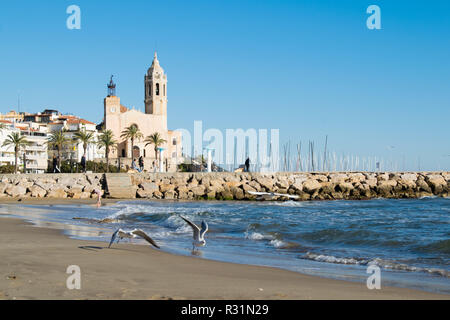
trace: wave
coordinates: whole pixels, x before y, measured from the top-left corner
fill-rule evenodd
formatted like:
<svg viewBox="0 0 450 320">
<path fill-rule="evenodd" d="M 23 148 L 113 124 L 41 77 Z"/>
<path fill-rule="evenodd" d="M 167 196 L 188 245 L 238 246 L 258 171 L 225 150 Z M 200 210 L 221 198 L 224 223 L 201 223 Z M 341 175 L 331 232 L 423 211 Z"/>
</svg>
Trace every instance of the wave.
<svg viewBox="0 0 450 320">
<path fill-rule="evenodd" d="M 318 254 L 307 252 L 302 258 L 308 260 L 338 264 L 353 265 L 363 265 L 361 266 L 376 265 L 380 267 L 380 268 L 400 271 L 417 272 L 424 272 L 450 278 L 450 272 L 446 270 L 434 268 L 422 268 L 394 262 L 378 258 L 369 259 L 352 257 L 348 258 L 344 257 L 337 257 L 328 255 Z"/>
<path fill-rule="evenodd" d="M 450 239 L 445 240 L 437 241 L 436 242 L 426 245 L 415 248 L 419 251 L 424 252 L 429 252 L 433 253 L 437 252 L 446 254 L 450 254 Z"/>
</svg>

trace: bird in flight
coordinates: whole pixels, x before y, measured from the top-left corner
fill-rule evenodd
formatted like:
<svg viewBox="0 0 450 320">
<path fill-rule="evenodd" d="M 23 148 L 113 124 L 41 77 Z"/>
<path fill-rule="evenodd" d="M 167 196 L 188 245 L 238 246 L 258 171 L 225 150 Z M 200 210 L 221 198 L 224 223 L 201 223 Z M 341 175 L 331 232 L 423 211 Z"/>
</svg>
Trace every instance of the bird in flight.
<svg viewBox="0 0 450 320">
<path fill-rule="evenodd" d="M 195 224 L 186 218 L 179 216 L 192 228 L 193 232 L 193 252 L 196 246 L 197 247 L 202 247 L 206 245 L 206 241 L 204 237 L 206 233 L 209 229 L 208 225 L 204 220 L 202 223 L 201 228 L 200 228 Z"/>
<path fill-rule="evenodd" d="M 135 229 L 131 231 L 125 231 L 121 229 L 118 229 L 112 236 L 110 243 L 108 248 L 110 248 L 117 237 L 117 243 L 121 240 L 125 238 L 129 238 L 131 243 L 131 239 L 138 238 L 138 237 L 142 238 L 158 249 L 160 248 L 151 237 L 150 237 L 143 231 L 139 229 Z"/>
<path fill-rule="evenodd" d="M 291 199 L 297 199 L 300 197 L 296 195 L 283 194 L 277 193 L 270 192 L 272 193 L 264 192 L 255 192 L 249 191 L 249 194 L 259 196 L 260 198 L 264 198 L 264 196 L 275 197 L 285 197 Z"/>
</svg>

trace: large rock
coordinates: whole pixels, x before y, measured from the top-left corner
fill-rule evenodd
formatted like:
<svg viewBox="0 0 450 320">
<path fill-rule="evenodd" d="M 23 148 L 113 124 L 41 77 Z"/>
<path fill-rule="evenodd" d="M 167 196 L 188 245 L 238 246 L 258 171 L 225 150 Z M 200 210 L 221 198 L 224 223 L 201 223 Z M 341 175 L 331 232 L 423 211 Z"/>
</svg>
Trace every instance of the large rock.
<svg viewBox="0 0 450 320">
<path fill-rule="evenodd" d="M 67 198 L 67 193 L 66 193 L 64 188 L 62 187 L 58 187 L 60 188 L 55 188 L 49 191 L 47 195 L 47 198 L 53 198 L 58 199 Z"/>
<path fill-rule="evenodd" d="M 160 186 L 160 190 L 163 194 L 167 192 L 168 191 L 174 191 L 174 190 L 176 186 L 171 184 L 161 184 Z"/>
<path fill-rule="evenodd" d="M 343 183 L 339 183 L 338 186 L 341 192 L 347 195 L 351 192 L 354 188 L 352 184 L 353 183 L 347 182 L 341 182 Z"/>
<path fill-rule="evenodd" d="M 303 191 L 304 191 L 310 194 L 314 194 L 313 193 L 321 188 L 321 183 L 320 183 L 316 180 L 308 180 L 303 183 Z"/>
<path fill-rule="evenodd" d="M 330 174 L 330 182 L 335 183 L 342 183 L 347 181 L 348 177 L 346 174 L 340 173 L 336 173 L 334 174 Z"/>
<path fill-rule="evenodd" d="M 349 182 L 352 183 L 361 183 L 361 182 L 366 180 L 366 177 L 361 173 L 350 173 L 349 176 Z"/>
<path fill-rule="evenodd" d="M 141 183 L 140 186 L 145 192 L 153 192 L 159 190 L 158 184 L 149 182 L 143 182 L 145 183 Z"/>
<path fill-rule="evenodd" d="M 137 192 L 137 198 L 144 198 L 142 199 L 148 198 L 152 198 L 153 194 L 153 191 L 147 191 L 143 189 L 138 189 Z"/>
<path fill-rule="evenodd" d="M 25 195 L 27 190 L 26 188 L 19 185 L 14 185 L 16 186 L 10 186 L 6 188 L 5 192 L 10 196 L 16 198 L 16 197 L 20 197 Z"/>
<path fill-rule="evenodd" d="M 255 180 L 261 185 L 259 186 L 263 187 L 269 192 L 273 191 L 274 187 L 274 182 L 272 179 L 265 177 L 259 177 Z"/>
<path fill-rule="evenodd" d="M 388 198 L 392 196 L 392 192 L 394 187 L 397 186 L 397 181 L 393 180 L 380 180 L 378 183 L 377 189 L 378 191 L 378 195 L 382 197 L 388 197 Z"/>
<path fill-rule="evenodd" d="M 241 188 L 237 187 L 234 187 L 230 189 L 231 193 L 233 194 L 233 198 L 237 200 L 241 200 L 245 199 L 245 195 L 243 190 Z"/>
<path fill-rule="evenodd" d="M 445 192 L 447 188 L 447 183 L 442 175 L 438 175 L 437 174 L 433 175 L 430 175 L 426 176 L 425 180 L 431 188 L 434 194 L 437 195 L 441 194 L 444 190 Z"/>
<path fill-rule="evenodd" d="M 205 196 L 205 190 L 206 190 L 205 186 L 199 185 L 198 186 L 191 188 L 190 192 L 191 191 L 193 193 L 195 197 L 201 197 Z"/>
<path fill-rule="evenodd" d="M 427 184 L 423 178 L 420 178 L 416 181 L 416 185 L 419 192 L 426 192 L 428 194 L 432 194 L 432 190 L 430 186 Z"/>
<path fill-rule="evenodd" d="M 169 200 L 173 200 L 177 198 L 177 193 L 173 190 L 169 190 L 164 193 L 164 199 Z"/>
<path fill-rule="evenodd" d="M 36 184 L 29 188 L 29 189 L 33 198 L 44 198 L 47 194 L 47 190 L 46 190 Z"/>
<path fill-rule="evenodd" d="M 3 194 L 8 186 L 9 186 L 9 183 L 4 182 L 0 182 L 0 194 Z"/>
</svg>

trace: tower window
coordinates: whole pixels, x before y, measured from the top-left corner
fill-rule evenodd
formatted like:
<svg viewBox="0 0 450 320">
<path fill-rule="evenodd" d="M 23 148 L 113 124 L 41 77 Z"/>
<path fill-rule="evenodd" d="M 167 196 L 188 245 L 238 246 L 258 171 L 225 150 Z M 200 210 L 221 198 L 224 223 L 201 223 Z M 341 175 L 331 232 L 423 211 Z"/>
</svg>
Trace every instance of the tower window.
<svg viewBox="0 0 450 320">
<path fill-rule="evenodd" d="M 160 86 L 158 82 L 156 85 L 156 95 L 159 96 L 160 94 Z"/>
<path fill-rule="evenodd" d="M 162 95 L 166 96 L 166 86 L 164 83 L 164 94 Z"/>
</svg>

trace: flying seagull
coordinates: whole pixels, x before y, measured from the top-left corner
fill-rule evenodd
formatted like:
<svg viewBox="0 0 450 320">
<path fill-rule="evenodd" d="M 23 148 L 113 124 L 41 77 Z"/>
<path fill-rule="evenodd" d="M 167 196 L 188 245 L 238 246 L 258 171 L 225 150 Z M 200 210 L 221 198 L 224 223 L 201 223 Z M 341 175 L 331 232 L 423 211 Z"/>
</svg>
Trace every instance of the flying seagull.
<svg viewBox="0 0 450 320">
<path fill-rule="evenodd" d="M 291 199 L 298 199 L 299 197 L 300 196 L 294 195 L 284 194 L 276 193 L 270 192 L 272 193 L 262 192 L 254 192 L 250 191 L 247 193 L 254 195 L 262 197 L 264 196 L 277 197 L 285 197 Z"/>
<path fill-rule="evenodd" d="M 112 236 L 109 246 L 109 249 L 117 237 L 117 243 L 121 240 L 125 238 L 129 238 L 131 243 L 131 239 L 139 237 L 142 238 L 148 242 L 155 247 L 159 249 L 160 247 L 156 244 L 154 240 L 148 236 L 145 232 L 139 229 L 135 229 L 131 231 L 125 231 L 121 229 L 118 229 Z"/>
<path fill-rule="evenodd" d="M 205 235 L 208 230 L 208 224 L 204 221 L 202 222 L 201 229 L 195 224 L 189 220 L 181 216 L 180 217 L 192 228 L 193 232 L 193 251 L 195 247 L 202 247 L 206 245 L 206 242 L 204 238 Z"/>
</svg>

